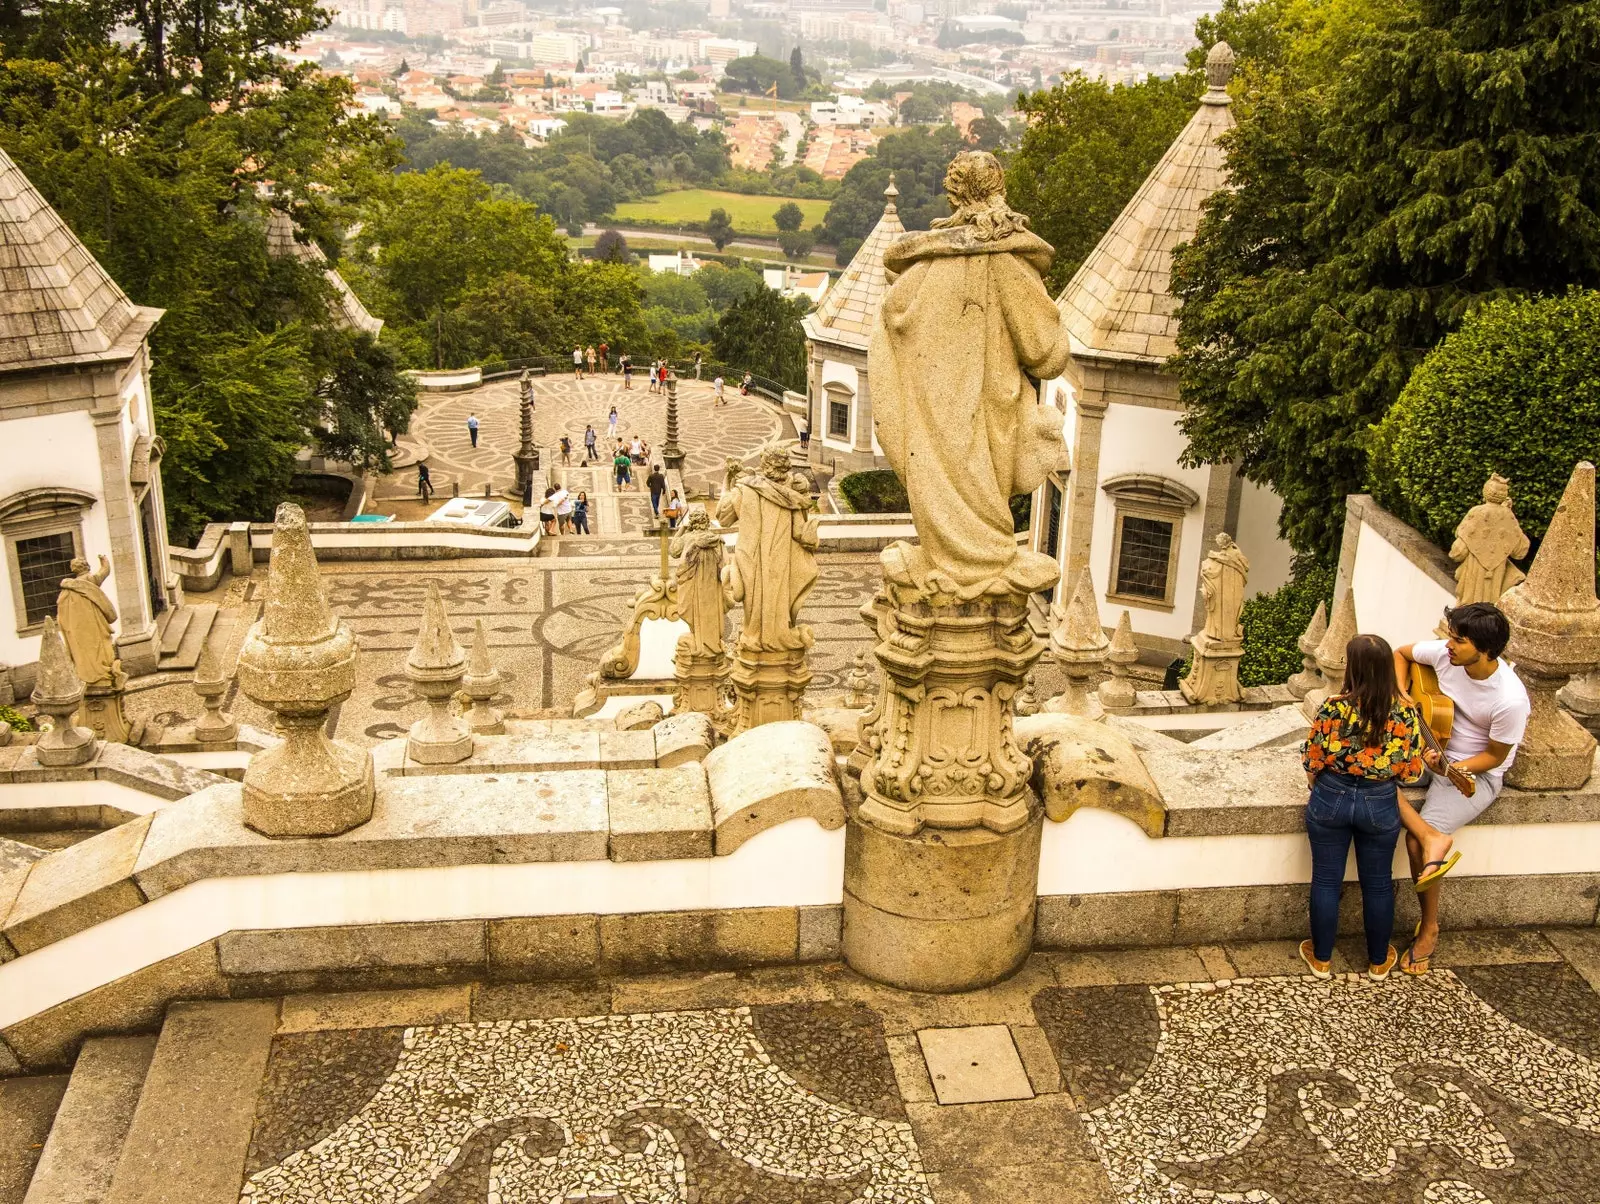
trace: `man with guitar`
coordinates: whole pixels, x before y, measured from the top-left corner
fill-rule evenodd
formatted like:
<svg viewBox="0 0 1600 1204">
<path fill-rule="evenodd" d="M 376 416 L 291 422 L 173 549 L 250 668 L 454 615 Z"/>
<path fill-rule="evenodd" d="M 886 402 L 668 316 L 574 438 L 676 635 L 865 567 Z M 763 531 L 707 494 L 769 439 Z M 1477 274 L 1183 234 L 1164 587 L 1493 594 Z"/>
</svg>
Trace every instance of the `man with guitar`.
<svg viewBox="0 0 1600 1204">
<path fill-rule="evenodd" d="M 1415 702 L 1422 714 L 1424 741 L 1430 745 L 1422 757 L 1433 773 L 1415 830 L 1407 825 L 1406 843 L 1419 896 L 1421 919 L 1415 939 L 1400 969 L 1412 975 L 1426 974 L 1439 937 L 1440 879 L 1460 857 L 1451 851 L 1452 834 L 1483 812 L 1499 793 L 1531 714 L 1528 693 L 1510 666 L 1500 660 L 1511 632 L 1505 616 L 1492 603 L 1478 602 L 1444 610 L 1448 638 L 1405 645 L 1395 650 L 1396 678 L 1402 695 Z"/>
</svg>

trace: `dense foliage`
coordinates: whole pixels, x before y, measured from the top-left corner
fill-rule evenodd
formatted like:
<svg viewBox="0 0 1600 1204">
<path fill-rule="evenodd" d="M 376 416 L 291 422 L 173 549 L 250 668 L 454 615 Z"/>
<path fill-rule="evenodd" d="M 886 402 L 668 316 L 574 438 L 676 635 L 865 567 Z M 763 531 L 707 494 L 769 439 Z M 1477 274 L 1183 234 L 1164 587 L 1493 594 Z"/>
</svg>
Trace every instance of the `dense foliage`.
<svg viewBox="0 0 1600 1204">
<path fill-rule="evenodd" d="M 1056 258 L 1046 282 L 1054 293 L 1064 286 L 1192 116 L 1202 83 L 1190 72 L 1168 80 L 1153 77 L 1141 84 L 1114 86 L 1076 74 L 1052 89 L 1019 96 L 1017 104 L 1028 123 L 1019 147 L 1007 160 L 1007 198 L 1012 206 L 1032 219 L 1032 229 L 1056 248 Z"/>
<path fill-rule="evenodd" d="M 1331 609 L 1334 584 L 1334 569 L 1306 559 L 1298 559 L 1293 578 L 1272 594 L 1258 594 L 1246 600 L 1241 611 L 1245 650 L 1239 666 L 1239 677 L 1242 686 L 1280 685 L 1304 666 L 1297 642 L 1308 626 L 1319 602 Z"/>
<path fill-rule="evenodd" d="M 1494 471 L 1512 480 L 1515 509 L 1525 530 L 1537 540 L 1546 529 L 1577 461 L 1600 461 L 1600 292 L 1575 290 L 1566 296 L 1536 300 L 1499 300 L 1482 305 L 1427 355 L 1373 435 L 1370 452 L 1371 486 L 1380 501 L 1444 545 L 1468 508 L 1479 503 L 1484 480 Z"/>
<path fill-rule="evenodd" d="M 828 240 L 836 244 L 839 264 L 846 264 L 876 224 L 884 211 L 884 192 L 892 172 L 898 193 L 897 206 L 900 219 L 907 229 L 928 229 L 933 220 L 950 214 L 942 183 L 948 163 L 966 145 L 954 127 L 945 126 L 934 129 L 919 127 L 882 138 L 871 156 L 849 168 L 823 222 Z"/>
<path fill-rule="evenodd" d="M 718 359 L 779 382 L 791 390 L 804 391 L 806 377 L 806 343 L 800 320 L 810 307 L 805 297 L 790 301 L 769 288 L 761 287 L 735 301 L 721 314 L 713 334 L 713 346 Z"/>
<path fill-rule="evenodd" d="M 909 513 L 909 500 L 904 485 L 892 470 L 878 469 L 850 473 L 840 478 L 838 485 L 841 495 L 853 513 Z"/>
<path fill-rule="evenodd" d="M 1384 419 L 1422 358 L 1483 301 L 1600 285 L 1600 108 L 1591 102 L 1600 89 L 1600 8 L 1573 0 L 1263 0 L 1223 10 L 1217 26 L 1237 26 L 1241 43 L 1261 48 L 1263 61 L 1246 65 L 1239 128 L 1228 139 L 1231 188 L 1212 197 L 1198 236 L 1177 261 L 1174 279 L 1182 323 L 1177 370 L 1188 406 L 1183 422 L 1193 463 L 1234 461 L 1249 479 L 1271 485 L 1284 499 L 1283 530 L 1301 552 L 1329 558 L 1341 537 L 1344 496 L 1367 485 L 1367 427 Z"/>
<path fill-rule="evenodd" d="M 152 387 L 158 427 L 167 442 L 163 482 L 173 538 L 182 543 L 212 519 L 267 518 L 288 487 L 296 453 L 321 438 L 334 453 L 381 466 L 387 455 L 386 425 L 405 425 L 412 400 L 392 361 L 334 321 L 333 292 L 320 271 L 293 256 L 274 259 L 267 252 L 268 205 L 284 208 L 327 249 L 334 249 L 352 199 L 383 179 L 396 155 L 379 123 L 347 114 L 348 85 L 282 64 L 264 47 L 296 39 L 326 19 L 312 3 L 284 0 L 242 7 L 210 0 L 187 0 L 157 20 L 158 5 L 106 2 L 0 7 L 0 32 L 7 61 L 0 73 L 0 143 L 135 302 L 167 310 L 152 336 Z M 111 34 L 122 25 L 141 31 L 134 45 L 117 44 Z"/>
</svg>

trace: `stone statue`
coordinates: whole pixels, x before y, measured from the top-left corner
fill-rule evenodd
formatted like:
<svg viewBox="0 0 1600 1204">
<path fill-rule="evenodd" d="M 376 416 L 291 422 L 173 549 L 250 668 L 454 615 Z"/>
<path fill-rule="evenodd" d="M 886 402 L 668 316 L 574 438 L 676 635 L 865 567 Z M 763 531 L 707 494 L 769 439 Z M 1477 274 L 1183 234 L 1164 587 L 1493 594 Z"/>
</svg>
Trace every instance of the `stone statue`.
<svg viewBox="0 0 1600 1204">
<path fill-rule="evenodd" d="M 1205 621 L 1202 631 L 1191 638 L 1194 654 L 1192 670 L 1180 683 L 1180 691 L 1193 704 L 1221 704 L 1241 701 L 1242 691 L 1238 679 L 1238 667 L 1244 651 L 1243 633 L 1240 621 L 1250 563 L 1227 532 L 1219 532 L 1200 569 L 1201 590 L 1205 608 Z"/>
<path fill-rule="evenodd" d="M 1455 574 L 1457 606 L 1475 602 L 1497 603 L 1504 592 L 1524 580 L 1524 574 L 1510 561 L 1527 556 L 1530 548 L 1529 538 L 1522 530 L 1512 509 L 1509 481 L 1495 473 L 1489 477 L 1482 490 L 1483 502 L 1471 508 L 1458 526 L 1449 554 L 1458 567 Z"/>
<path fill-rule="evenodd" d="M 735 661 L 730 677 L 738 704 L 732 730 L 736 733 L 764 723 L 800 718 L 799 699 L 810 679 L 805 656 L 814 639 L 810 626 L 797 622 L 802 603 L 817 579 L 818 520 L 812 513 L 811 497 L 791 484 L 788 451 L 781 444 L 769 443 L 760 452 L 760 476 L 730 472 L 728 485 L 718 503 L 717 522 L 738 529 L 733 561 L 721 573 L 729 602 L 743 605 L 744 621 L 735 649 Z"/>
<path fill-rule="evenodd" d="M 57 621 L 79 679 L 87 686 L 103 685 L 121 688 L 126 679 L 116 654 L 111 627 L 117 620 L 116 609 L 101 587 L 111 571 L 107 558 L 100 554 L 98 572 L 92 572 L 87 561 L 79 557 L 71 562 L 72 576 L 62 580 L 57 601 Z"/>
<path fill-rule="evenodd" d="M 875 428 L 885 456 L 905 485 L 920 541 L 907 568 L 945 593 L 970 598 L 991 590 L 998 581 L 1022 594 L 1042 589 L 1056 581 L 1053 559 L 1017 549 L 1009 498 L 1036 490 L 1063 452 L 1060 412 L 1038 404 L 1033 380 L 1059 376 L 1069 360 L 1069 341 L 1063 319 L 1042 282 L 1055 253 L 1005 202 L 1003 170 L 992 154 L 975 151 L 956 156 L 944 181 L 954 213 L 930 230 L 902 235 L 884 253 L 890 286 L 870 343 Z"/>
<path fill-rule="evenodd" d="M 730 599 L 744 607 L 744 623 L 739 646 L 770 651 L 809 647 L 813 638 L 809 627 L 797 623 L 800 606 L 817 579 L 814 551 L 818 545 L 818 520 L 813 514 L 810 496 L 791 485 L 788 451 L 778 444 L 768 444 L 760 453 L 761 476 L 740 475 L 719 501 L 717 517 L 722 526 L 739 528 L 733 564 L 723 571 Z"/>
<path fill-rule="evenodd" d="M 722 719 L 722 682 L 727 672 L 724 637 L 728 599 L 723 587 L 724 547 L 722 532 L 712 528 L 709 513 L 697 505 L 680 523 L 671 540 L 670 553 L 678 559 L 678 616 L 688 623 L 689 633 L 679 637 L 674 658 L 675 711 L 694 710 Z"/>
<path fill-rule="evenodd" d="M 1200 572 L 1201 586 L 1205 607 L 1204 633 L 1213 639 L 1227 643 L 1242 641 L 1243 635 L 1240 619 L 1249 568 L 1248 560 L 1228 532 L 1219 532 L 1215 538 L 1215 546 L 1202 563 Z"/>
</svg>

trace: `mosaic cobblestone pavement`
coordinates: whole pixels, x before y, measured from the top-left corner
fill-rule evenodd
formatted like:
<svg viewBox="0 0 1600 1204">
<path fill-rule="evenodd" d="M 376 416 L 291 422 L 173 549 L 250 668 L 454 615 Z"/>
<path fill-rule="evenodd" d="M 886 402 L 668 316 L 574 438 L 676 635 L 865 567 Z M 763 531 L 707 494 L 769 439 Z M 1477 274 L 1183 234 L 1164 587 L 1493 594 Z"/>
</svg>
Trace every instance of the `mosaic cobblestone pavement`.
<svg viewBox="0 0 1600 1204">
<path fill-rule="evenodd" d="M 465 490 L 477 490 L 485 480 L 503 488 L 515 479 L 511 456 L 521 440 L 517 380 L 506 378 L 466 392 L 423 396 L 412 422 L 412 433 L 430 449 L 429 463 L 436 485 L 458 479 Z M 629 440 L 636 432 L 655 449 L 665 441 L 665 394 L 650 394 L 643 379 L 636 377 L 633 390 L 624 390 L 620 376 L 604 375 L 578 381 L 569 376 L 535 377 L 535 440 L 541 447 L 554 448 L 564 433 L 573 441 L 575 465 L 581 464 L 585 424 L 594 426 L 602 455 L 615 443 L 608 439 L 608 413 L 613 405 L 619 410 L 618 435 Z M 725 390 L 727 404 L 716 408 L 710 382 L 679 382 L 678 396 L 680 443 L 687 453 L 684 472 L 691 481 L 721 481 L 727 457 L 748 458 L 766 441 L 784 433 L 784 421 L 772 405 L 758 398 L 740 396 L 736 387 Z M 479 446 L 473 449 L 465 422 L 474 412 L 480 420 Z"/>
<path fill-rule="evenodd" d="M 1295 970 L 1292 941 L 1207 948 L 1036 954 L 1012 980 L 965 996 L 925 996 L 879 988 L 836 964 L 527 985 L 479 984 L 417 992 L 419 1009 L 436 1019 L 443 990 L 460 992 L 459 1023 L 397 1026 L 408 992 L 298 998 L 283 1009 L 299 1023 L 274 1040 L 239 1199 L 347 1204 L 546 1204 L 604 1200 L 625 1204 L 1093 1204 L 1206 1201 L 1234 1204 L 1586 1204 L 1600 1197 L 1600 994 L 1600 939 L 1579 932 L 1448 934 L 1431 977 L 1375 984 L 1351 974 L 1321 983 Z M 1031 1099 L 943 1107 L 934 1102 L 916 1032 L 975 1024 L 1008 1024 L 1036 1095 Z M 360 1028 L 363 1007 L 385 1026 Z M 341 1026 L 320 1032 L 319 1008 Z"/>
</svg>

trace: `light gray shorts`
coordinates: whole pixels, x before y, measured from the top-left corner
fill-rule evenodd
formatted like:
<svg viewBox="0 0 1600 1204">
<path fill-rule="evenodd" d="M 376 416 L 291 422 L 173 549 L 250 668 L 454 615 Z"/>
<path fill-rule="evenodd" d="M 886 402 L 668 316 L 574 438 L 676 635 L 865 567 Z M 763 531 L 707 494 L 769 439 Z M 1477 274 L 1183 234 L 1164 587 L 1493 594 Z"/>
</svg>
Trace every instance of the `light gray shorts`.
<svg viewBox="0 0 1600 1204">
<path fill-rule="evenodd" d="M 1428 786 L 1420 813 L 1423 820 L 1442 833 L 1451 834 L 1474 820 L 1491 805 L 1502 789 L 1503 777 L 1500 773 L 1478 775 L 1475 792 L 1470 798 L 1462 794 L 1445 776 L 1426 771 Z"/>
</svg>

